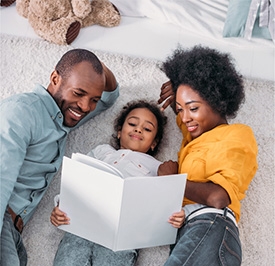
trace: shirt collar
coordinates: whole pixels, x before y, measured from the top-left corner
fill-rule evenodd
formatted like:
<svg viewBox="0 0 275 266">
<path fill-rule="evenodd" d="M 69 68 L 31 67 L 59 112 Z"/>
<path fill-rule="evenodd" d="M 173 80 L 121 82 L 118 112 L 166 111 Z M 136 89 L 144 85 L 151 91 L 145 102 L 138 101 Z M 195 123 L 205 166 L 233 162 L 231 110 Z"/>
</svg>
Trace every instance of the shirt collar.
<svg viewBox="0 0 275 266">
<path fill-rule="evenodd" d="M 44 103 L 45 107 L 53 120 L 58 121 L 58 123 L 62 129 L 66 130 L 68 132 L 72 129 L 63 125 L 63 114 L 62 114 L 60 109 L 56 103 L 53 98 L 47 90 L 46 88 L 39 84 L 37 84 L 34 90 L 34 93 L 40 97 L 41 101 Z"/>
</svg>

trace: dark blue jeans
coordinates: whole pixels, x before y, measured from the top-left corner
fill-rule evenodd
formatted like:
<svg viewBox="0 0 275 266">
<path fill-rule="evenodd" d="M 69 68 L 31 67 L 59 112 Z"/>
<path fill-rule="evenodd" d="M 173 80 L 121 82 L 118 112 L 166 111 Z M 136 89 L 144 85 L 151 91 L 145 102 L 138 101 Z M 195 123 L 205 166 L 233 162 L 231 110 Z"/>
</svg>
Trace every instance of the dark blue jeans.
<svg viewBox="0 0 275 266">
<path fill-rule="evenodd" d="M 27 265 L 27 254 L 25 248 L 23 244 L 21 235 L 15 228 L 12 220 L 10 215 L 6 210 L 4 217 L 0 240 L 1 246 L 1 254 L 0 265 L 24 266 Z"/>
<path fill-rule="evenodd" d="M 207 213 L 195 217 L 187 222 L 178 232 L 176 244 L 171 246 L 171 250 L 170 255 L 164 266 L 192 266 L 197 265 L 220 266 L 218 265 L 227 266 L 237 266 L 241 265 L 242 255 L 241 245 L 239 237 L 239 233 L 238 229 L 230 219 L 219 214 Z"/>
</svg>

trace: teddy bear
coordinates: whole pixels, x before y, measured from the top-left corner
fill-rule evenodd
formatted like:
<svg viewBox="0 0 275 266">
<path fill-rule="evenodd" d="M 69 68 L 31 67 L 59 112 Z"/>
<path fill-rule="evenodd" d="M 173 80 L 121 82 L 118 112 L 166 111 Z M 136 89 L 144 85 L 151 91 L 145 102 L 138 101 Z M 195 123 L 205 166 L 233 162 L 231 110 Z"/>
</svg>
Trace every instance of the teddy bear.
<svg viewBox="0 0 275 266">
<path fill-rule="evenodd" d="M 119 25 L 120 21 L 120 14 L 116 7 L 108 0 L 28 0 L 17 0 L 16 3 L 16 9 L 19 14 L 27 19 L 37 35 L 50 42 L 61 45 L 71 44 L 75 40 L 79 33 L 81 28 L 93 25 L 98 25 L 106 27 L 113 27 Z M 8 6 L 16 1 L 14 0 L 1 0 L 1 6 Z"/>
</svg>

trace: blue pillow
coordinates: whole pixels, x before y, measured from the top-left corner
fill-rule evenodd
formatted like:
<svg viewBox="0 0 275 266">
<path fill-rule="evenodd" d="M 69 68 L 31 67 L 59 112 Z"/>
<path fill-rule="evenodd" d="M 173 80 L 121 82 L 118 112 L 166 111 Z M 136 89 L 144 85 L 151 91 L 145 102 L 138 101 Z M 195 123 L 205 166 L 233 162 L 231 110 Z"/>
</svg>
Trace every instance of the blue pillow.
<svg viewBox="0 0 275 266">
<path fill-rule="evenodd" d="M 223 37 L 244 37 L 245 27 L 249 12 L 251 1 L 252 0 L 230 0 L 229 4 L 226 18 L 223 30 Z M 259 12 L 252 32 L 252 36 L 258 38 L 271 39 L 271 36 L 268 28 L 266 27 L 259 27 Z"/>
</svg>

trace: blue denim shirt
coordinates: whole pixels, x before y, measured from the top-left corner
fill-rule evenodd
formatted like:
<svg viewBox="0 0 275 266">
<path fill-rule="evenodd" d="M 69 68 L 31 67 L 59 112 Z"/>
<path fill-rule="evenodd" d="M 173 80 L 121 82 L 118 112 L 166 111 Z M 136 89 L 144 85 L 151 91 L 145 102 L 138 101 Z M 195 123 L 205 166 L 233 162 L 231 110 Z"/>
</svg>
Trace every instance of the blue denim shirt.
<svg viewBox="0 0 275 266">
<path fill-rule="evenodd" d="M 63 115 L 54 100 L 44 87 L 37 85 L 34 92 L 15 95 L 1 101 L 0 106 L 1 128 L 0 127 L 1 137 L 0 183 L 1 191 L 1 208 L 0 229 L 2 228 L 3 218 L 7 204 L 11 207 L 15 213 L 20 214 L 25 224 L 27 223 L 59 168 L 61 164 L 64 153 L 66 141 L 69 131 L 75 128 L 70 128 L 63 125 Z M 77 127 L 112 105 L 119 95 L 119 85 L 114 92 L 104 92 L 101 99 L 98 103 L 96 109 L 78 123 Z"/>
</svg>

